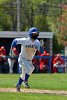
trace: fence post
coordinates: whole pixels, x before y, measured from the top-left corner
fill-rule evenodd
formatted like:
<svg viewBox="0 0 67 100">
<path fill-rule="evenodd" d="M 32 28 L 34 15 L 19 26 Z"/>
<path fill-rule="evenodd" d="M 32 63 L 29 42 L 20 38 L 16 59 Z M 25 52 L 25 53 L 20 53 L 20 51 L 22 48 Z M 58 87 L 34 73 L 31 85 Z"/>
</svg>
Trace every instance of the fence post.
<svg viewBox="0 0 67 100">
<path fill-rule="evenodd" d="M 48 60 L 48 73 L 51 73 L 51 63 L 52 57 L 50 55 L 48 58 L 49 62 Z"/>
<path fill-rule="evenodd" d="M 67 72 L 67 56 L 65 56 L 65 72 Z"/>
</svg>

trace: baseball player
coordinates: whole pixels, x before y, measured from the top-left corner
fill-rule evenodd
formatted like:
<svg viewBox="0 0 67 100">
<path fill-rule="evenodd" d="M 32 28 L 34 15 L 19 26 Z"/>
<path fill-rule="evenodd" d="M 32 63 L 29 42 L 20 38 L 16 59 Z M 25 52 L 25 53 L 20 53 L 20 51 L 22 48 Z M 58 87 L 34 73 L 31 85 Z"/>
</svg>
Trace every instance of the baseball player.
<svg viewBox="0 0 67 100">
<path fill-rule="evenodd" d="M 32 60 L 35 55 L 36 51 L 38 50 L 39 52 L 40 48 L 40 42 L 37 38 L 39 35 L 39 31 L 36 27 L 32 27 L 31 29 L 30 27 L 28 34 L 29 32 L 29 37 L 27 38 L 18 38 L 14 39 L 11 45 L 11 49 L 16 46 L 16 45 L 21 44 L 21 51 L 19 55 L 18 61 L 20 66 L 22 66 L 22 74 L 21 74 L 17 84 L 16 87 L 17 91 L 21 92 L 20 91 L 20 88 L 22 83 L 24 83 L 24 86 L 27 88 L 29 88 L 28 81 L 29 76 L 30 76 L 34 69 L 34 66 L 32 64 Z"/>
<path fill-rule="evenodd" d="M 19 54 L 16 48 L 14 48 L 16 47 L 12 48 L 12 51 L 11 49 L 9 55 L 13 58 L 8 58 L 9 69 L 9 73 L 12 74 L 13 72 L 14 63 L 16 62 L 16 58 L 18 55 Z"/>
</svg>

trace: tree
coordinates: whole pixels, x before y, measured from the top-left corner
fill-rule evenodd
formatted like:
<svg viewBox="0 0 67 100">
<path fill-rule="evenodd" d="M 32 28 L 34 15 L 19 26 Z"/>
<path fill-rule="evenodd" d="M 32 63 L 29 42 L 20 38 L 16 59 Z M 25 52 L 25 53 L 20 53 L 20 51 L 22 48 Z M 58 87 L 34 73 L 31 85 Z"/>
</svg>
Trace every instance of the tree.
<svg viewBox="0 0 67 100">
<path fill-rule="evenodd" d="M 3 27 L 3 30 L 12 30 L 16 30 L 16 8 L 14 4 L 14 2 L 17 0 L 12 0 L 8 1 L 8 0 L 7 1 L 0 4 L 0 8 L 1 12 L 2 15 L 7 16 L 7 20 L 5 20 L 7 24 L 4 26 L 4 22 L 5 23 L 3 20 L 2 18 L 3 24 L 2 22 Z M 9 28 L 7 28 L 5 29 L 5 28 L 7 25 L 8 23 Z M 9 19 L 9 23 L 8 21 Z M 1 21 L 1 20 L 0 19 L 0 21 Z"/>
</svg>

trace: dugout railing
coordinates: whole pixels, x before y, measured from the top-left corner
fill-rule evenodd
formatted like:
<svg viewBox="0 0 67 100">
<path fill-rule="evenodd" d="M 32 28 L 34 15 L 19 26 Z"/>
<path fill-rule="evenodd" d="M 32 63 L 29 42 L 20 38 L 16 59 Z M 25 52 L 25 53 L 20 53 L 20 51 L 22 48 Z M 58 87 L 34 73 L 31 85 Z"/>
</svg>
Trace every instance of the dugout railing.
<svg viewBox="0 0 67 100">
<path fill-rule="evenodd" d="M 51 66 L 52 56 L 35 56 L 34 58 L 38 59 L 43 58 L 44 59 L 48 59 L 48 62 L 47 73 L 51 73 Z"/>
<path fill-rule="evenodd" d="M 47 73 L 51 73 L 52 71 L 51 72 L 52 68 L 51 70 L 52 66 L 52 63 L 51 65 L 52 61 L 52 56 L 35 56 L 34 58 L 38 59 L 43 58 L 44 59 L 48 59 L 48 62 Z M 65 72 L 67 72 L 67 56 L 62 56 L 62 57 L 65 61 Z M 13 58 L 17 59 L 18 57 L 19 56 L 15 57 L 7 56 L 1 56 L 4 58 L 8 59 L 9 58 Z M 19 66 L 17 64 L 18 69 L 17 67 L 18 72 L 17 70 L 18 74 L 19 72 Z M 5 66 L 5 67 L 9 67 L 7 66 L 9 65 Z M 8 62 L 7 61 L 7 63 L 8 63 Z"/>
</svg>

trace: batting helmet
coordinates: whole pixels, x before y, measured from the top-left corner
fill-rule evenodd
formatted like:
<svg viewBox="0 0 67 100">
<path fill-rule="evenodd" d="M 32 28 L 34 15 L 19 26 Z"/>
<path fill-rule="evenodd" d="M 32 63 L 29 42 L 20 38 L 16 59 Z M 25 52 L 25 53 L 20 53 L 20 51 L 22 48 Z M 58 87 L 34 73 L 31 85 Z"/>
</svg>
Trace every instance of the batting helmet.
<svg viewBox="0 0 67 100">
<path fill-rule="evenodd" d="M 29 35 L 31 38 L 35 38 L 39 36 L 39 32 L 38 28 L 34 27 L 33 27 L 29 29 Z"/>
</svg>

